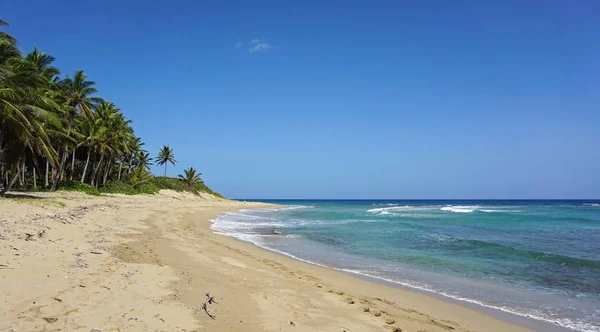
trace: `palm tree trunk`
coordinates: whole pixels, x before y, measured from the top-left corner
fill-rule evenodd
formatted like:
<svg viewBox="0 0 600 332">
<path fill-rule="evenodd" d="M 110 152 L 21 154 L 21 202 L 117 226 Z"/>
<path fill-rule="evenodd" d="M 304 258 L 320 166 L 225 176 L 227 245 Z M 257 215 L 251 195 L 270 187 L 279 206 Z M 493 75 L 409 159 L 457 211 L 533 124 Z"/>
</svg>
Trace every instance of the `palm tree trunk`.
<svg viewBox="0 0 600 332">
<path fill-rule="evenodd" d="M 58 169 L 53 176 L 53 182 L 51 190 L 53 191 L 56 190 L 58 183 L 63 177 L 66 161 L 68 154 L 68 144 L 65 144 L 63 152 L 61 158 L 59 166 L 58 164 Z M 67 129 L 67 137 L 70 137 L 71 128 L 72 124 L 72 121 L 69 121 Z"/>
<path fill-rule="evenodd" d="M 39 167 L 39 162 L 35 154 L 36 153 L 32 151 L 32 162 L 33 182 L 33 186 L 34 190 L 37 190 L 37 173 L 42 174 L 42 173 Z"/>
<path fill-rule="evenodd" d="M 51 190 L 56 190 L 59 181 L 63 178 L 64 170 L 68 153 L 65 147 L 65 151 L 62 154 L 60 162 L 58 166 L 58 167 L 53 174 L 53 178 L 52 181 L 53 181 Z"/>
<path fill-rule="evenodd" d="M 131 154 L 129 158 L 129 160 L 127 174 L 130 174 L 131 172 L 132 166 L 134 155 L 135 154 Z"/>
<path fill-rule="evenodd" d="M 46 189 L 49 185 L 49 161 L 50 160 L 46 159 L 46 163 L 45 180 L 44 186 Z"/>
<path fill-rule="evenodd" d="M 119 166 L 118 179 L 120 182 L 121 178 L 121 174 L 123 161 L 121 159 L 121 163 L 120 161 Z"/>
<path fill-rule="evenodd" d="M 23 168 L 19 161 L 18 163 L 17 161 L 17 172 L 19 175 L 18 174 L 19 187 L 22 189 L 24 185 L 24 179 Z"/>
<path fill-rule="evenodd" d="M 84 183 L 87 170 L 90 158 L 91 152 L 91 147 L 88 151 L 87 157 L 84 169 L 83 168 L 83 173 L 81 179 L 81 183 Z"/>
<path fill-rule="evenodd" d="M 6 192 L 10 190 L 14 185 L 18 179 L 20 173 L 19 166 L 19 161 L 17 161 L 15 166 L 13 166 L 13 169 L 14 173 L 12 177 L 12 178 L 2 190 L 0 190 L 0 196 L 4 196 Z M 25 148 L 23 148 L 22 157 L 20 157 L 24 159 L 25 153 Z"/>
<path fill-rule="evenodd" d="M 98 171 L 103 163 L 104 155 L 102 152 L 101 155 L 100 161 L 99 161 L 97 166 L 94 170 L 92 177 L 92 181 L 91 185 L 97 187 L 97 177 Z"/>
<path fill-rule="evenodd" d="M 112 163 L 109 162 L 107 165 L 106 170 L 104 174 L 103 183 L 103 185 L 106 185 L 107 180 L 109 172 L 110 171 L 112 167 L 111 168 Z"/>
<path fill-rule="evenodd" d="M 6 192 L 10 190 L 13 187 L 17 180 L 19 176 L 19 173 L 18 168 L 17 166 L 17 171 L 16 169 L 12 178 L 8 183 L 0 192 L 0 196 L 4 196 Z"/>
<path fill-rule="evenodd" d="M 5 181 L 7 181 L 5 176 L 6 172 L 6 168 L 8 168 L 8 164 L 4 162 L 4 156 L 3 158 L 4 150 L 4 143 L 3 145 L 4 140 L 5 124 L 6 121 L 3 117 L 2 120 L 0 127 L 0 184 L 4 185 Z"/>
<path fill-rule="evenodd" d="M 26 159 L 27 158 L 23 157 L 23 166 L 21 166 L 21 186 L 23 189 L 27 189 L 27 177 L 25 176 L 27 171 L 27 164 L 25 164 Z"/>
<path fill-rule="evenodd" d="M 1 154 L 0 155 L 0 187 L 4 187 L 5 179 L 5 168 L 6 166 L 2 159 Z M 0 147 L 0 152 L 1 150 L 1 145 Z"/>
<path fill-rule="evenodd" d="M 167 163 L 165 163 L 165 168 L 164 177 L 168 176 L 167 175 Z"/>
<path fill-rule="evenodd" d="M 75 155 L 76 149 L 75 149 L 72 154 L 71 170 L 70 177 L 70 181 L 74 181 L 73 180 L 75 169 L 74 170 L 75 163 Z"/>
</svg>

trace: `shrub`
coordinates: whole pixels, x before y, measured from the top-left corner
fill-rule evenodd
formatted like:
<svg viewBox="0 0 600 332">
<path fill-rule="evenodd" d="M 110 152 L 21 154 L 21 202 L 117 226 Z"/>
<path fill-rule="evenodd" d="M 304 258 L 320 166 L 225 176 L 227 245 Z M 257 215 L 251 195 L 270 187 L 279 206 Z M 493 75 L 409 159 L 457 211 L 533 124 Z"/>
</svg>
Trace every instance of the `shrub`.
<svg viewBox="0 0 600 332">
<path fill-rule="evenodd" d="M 58 189 L 64 191 L 70 191 L 83 192 L 89 195 L 93 195 L 97 196 L 101 193 L 95 188 L 89 185 L 89 184 L 77 182 L 67 182 L 62 184 L 61 184 Z"/>
<path fill-rule="evenodd" d="M 99 188 L 99 192 L 104 193 L 110 193 L 131 195 L 140 194 L 153 194 L 157 193 L 162 189 L 166 189 L 181 192 L 190 192 L 196 194 L 200 192 L 205 192 L 221 198 L 225 198 L 218 193 L 211 191 L 204 183 L 200 182 L 193 185 L 189 185 L 180 179 L 165 177 L 154 177 L 150 178 L 146 181 L 132 185 L 131 180 L 125 177 L 120 181 L 110 181 L 104 186 Z"/>
<path fill-rule="evenodd" d="M 143 194 L 153 194 L 158 193 L 160 189 L 157 187 L 152 183 L 146 182 L 147 183 L 142 183 L 136 186 L 135 188 L 138 193 Z"/>
<path fill-rule="evenodd" d="M 153 184 L 160 189 L 168 189 L 178 191 L 192 191 L 182 180 L 174 178 L 164 177 L 153 177 L 149 182 Z"/>
<path fill-rule="evenodd" d="M 128 183 L 121 181 L 109 181 L 111 182 L 107 182 L 104 186 L 99 188 L 100 193 L 109 193 L 120 194 L 133 195 L 137 194 L 136 188 L 129 183 Z"/>
</svg>

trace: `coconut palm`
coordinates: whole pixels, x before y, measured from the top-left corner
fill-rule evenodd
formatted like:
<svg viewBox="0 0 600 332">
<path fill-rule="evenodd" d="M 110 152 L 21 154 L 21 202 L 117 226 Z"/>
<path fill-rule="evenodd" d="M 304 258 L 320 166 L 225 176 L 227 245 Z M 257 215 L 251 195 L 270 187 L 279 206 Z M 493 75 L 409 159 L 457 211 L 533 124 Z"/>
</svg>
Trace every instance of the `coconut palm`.
<svg viewBox="0 0 600 332">
<path fill-rule="evenodd" d="M 71 107 L 75 107 L 81 113 L 90 119 L 92 116 L 92 111 L 93 107 L 103 101 L 102 98 L 94 97 L 92 95 L 96 94 L 97 90 L 95 87 L 95 81 L 87 80 L 87 75 L 82 71 L 76 71 L 72 77 L 68 76 L 63 80 L 58 83 L 59 87 L 63 93 L 62 98 L 65 104 Z"/>
<path fill-rule="evenodd" d="M 148 170 L 149 170 L 150 166 L 152 163 L 152 159 L 147 151 L 143 150 L 139 151 L 135 154 L 135 156 L 134 163 L 136 167 L 142 167 Z"/>
<path fill-rule="evenodd" d="M 135 166 L 132 171 L 130 178 L 130 182 L 132 186 L 136 186 L 142 183 L 149 181 L 152 177 L 152 175 L 145 168 L 140 166 Z"/>
<path fill-rule="evenodd" d="M 129 156 L 128 157 L 128 166 L 127 173 L 129 174 L 131 171 L 137 158 L 140 153 L 145 152 L 147 155 L 147 151 L 141 148 L 146 144 L 144 143 L 143 143 L 140 137 L 134 137 L 129 143 L 129 148 L 131 152 Z M 149 158 L 145 160 L 149 162 L 153 158 Z"/>
<path fill-rule="evenodd" d="M 47 53 L 38 51 L 37 47 L 34 47 L 34 50 L 24 57 L 23 64 L 29 66 L 44 78 L 50 83 L 54 83 L 52 80 L 60 74 L 60 70 L 52 65 L 55 60 L 55 58 Z"/>
<path fill-rule="evenodd" d="M 192 187 L 196 184 L 201 182 L 200 174 L 199 172 L 198 174 L 196 169 L 192 167 L 188 168 L 190 169 L 186 169 L 185 168 L 183 176 L 182 174 L 178 175 L 178 178 L 182 180 L 184 182 L 190 187 Z"/>
<path fill-rule="evenodd" d="M 11 35 L 5 32 L 1 31 L 0 32 L 0 40 L 2 40 L 8 42 L 9 44 L 16 45 L 16 39 Z M 0 20 L 0 26 L 9 26 L 9 25 L 6 21 L 2 20 Z"/>
<path fill-rule="evenodd" d="M 133 131 L 130 125 L 130 121 L 126 119 L 117 107 L 112 102 L 102 101 L 95 108 L 95 116 L 100 126 L 104 128 L 95 149 L 100 155 L 100 159 L 93 172 L 91 181 L 93 185 L 98 186 L 101 177 L 103 179 L 102 183 L 105 184 L 114 163 L 120 156 L 129 152 L 128 143 L 133 140 Z"/>
<path fill-rule="evenodd" d="M 95 82 L 88 79 L 83 71 L 77 71 L 71 76 L 60 78 L 60 71 L 54 65 L 55 58 L 34 47 L 28 55 L 22 55 L 16 46 L 16 38 L 0 30 L 0 196 L 19 182 L 24 189 L 32 178 L 34 187 L 38 185 L 37 176 L 43 174 L 40 165 L 46 165 L 45 187 L 55 189 L 67 176 L 71 180 L 76 179 L 94 186 L 105 185 L 111 179 L 120 180 L 123 172 L 128 174 L 127 179 L 135 186 L 152 178 L 149 170 L 153 158 L 142 148 L 144 144 L 134 133 L 130 122 L 116 105 L 97 97 Z M 168 164 L 176 165 L 173 149 L 164 145 L 159 152 L 155 162 L 165 167 L 164 173 L 166 177 Z M 194 168 L 188 168 L 179 178 L 191 187 L 203 182 Z M 0 29 L 8 25 L 5 21 L 0 20 Z"/>
<path fill-rule="evenodd" d="M 87 77 L 83 71 L 76 71 L 72 78 L 68 75 L 64 80 L 56 82 L 56 99 L 64 107 L 64 120 L 68 138 L 70 137 L 77 114 L 83 114 L 88 120 L 93 118 L 92 108 L 103 100 L 99 98 L 91 96 L 97 92 L 94 81 L 87 80 Z M 55 177 L 53 189 L 55 189 L 59 179 L 63 177 L 65 169 L 67 156 L 69 152 L 73 152 L 73 161 L 76 147 L 69 151 L 70 143 L 65 143 L 62 150 L 60 160 L 59 171 L 55 173 Z"/>
<path fill-rule="evenodd" d="M 176 163 L 173 150 L 169 146 L 165 145 L 160 150 L 158 155 L 156 159 L 157 164 L 160 165 L 165 165 L 165 169 L 164 174 L 165 178 L 167 175 L 167 167 L 168 163 L 175 165 Z"/>
<path fill-rule="evenodd" d="M 10 36 L 4 33 L 0 37 L 0 165 L 5 170 L 0 170 L 0 176 L 10 173 L 10 178 L 4 186 L 0 193 L 3 194 L 12 187 L 20 176 L 23 183 L 27 160 L 26 155 L 29 150 L 31 159 L 36 160 L 35 155 L 42 155 L 55 162 L 55 152 L 52 147 L 45 123 L 53 125 L 57 123 L 55 115 L 48 110 L 53 108 L 53 103 L 41 92 L 47 83 L 41 75 L 28 65 L 24 61 Z M 0 25 L 6 25 L 5 21 L 0 21 Z"/>
<path fill-rule="evenodd" d="M 88 168 L 91 156 L 95 154 L 95 149 L 99 144 L 101 139 L 105 133 L 107 128 L 102 126 L 102 121 L 99 117 L 94 119 L 82 122 L 80 129 L 83 138 L 80 142 L 77 147 L 80 148 L 82 147 L 87 148 L 87 156 L 84 168 L 82 173 L 80 182 L 84 184 L 86 177 Z"/>
</svg>

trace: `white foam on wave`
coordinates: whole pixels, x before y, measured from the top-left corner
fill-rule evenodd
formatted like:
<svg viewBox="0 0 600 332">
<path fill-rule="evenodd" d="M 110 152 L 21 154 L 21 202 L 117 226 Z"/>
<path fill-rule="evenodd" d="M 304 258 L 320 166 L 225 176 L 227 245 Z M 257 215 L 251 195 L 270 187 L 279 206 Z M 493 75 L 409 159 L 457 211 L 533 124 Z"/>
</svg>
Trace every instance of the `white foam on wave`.
<svg viewBox="0 0 600 332">
<path fill-rule="evenodd" d="M 443 207 L 439 210 L 446 211 L 457 213 L 471 213 L 475 211 L 476 209 L 476 207 L 468 206 L 445 206 L 447 207 Z"/>
<path fill-rule="evenodd" d="M 522 211 L 520 210 L 512 210 L 494 209 L 481 209 L 478 211 L 489 213 L 518 213 Z"/>
<path fill-rule="evenodd" d="M 395 203 L 375 203 L 371 205 L 374 206 L 396 206 L 400 204 Z"/>
<path fill-rule="evenodd" d="M 368 210 L 365 212 L 382 215 L 398 215 L 398 213 L 409 213 L 413 212 L 420 213 L 427 211 L 440 210 L 445 212 L 462 213 L 471 213 L 477 211 L 489 213 L 517 213 L 522 211 L 508 208 L 513 208 L 516 206 L 460 206 L 448 205 L 444 206 L 440 205 L 416 205 L 414 206 L 408 205 L 397 206 L 374 208 Z M 409 214 L 400 214 L 400 216 L 412 216 Z"/>
<path fill-rule="evenodd" d="M 583 205 L 585 205 L 585 206 L 600 207 L 600 203 L 587 203 Z"/>
<path fill-rule="evenodd" d="M 245 209 L 238 212 L 229 212 L 212 220 L 211 228 L 217 233 L 230 236 L 257 244 L 260 242 L 261 237 L 265 235 L 255 231 L 253 229 L 268 228 L 283 228 L 293 226 L 299 226 L 307 223 L 301 220 L 287 219 L 283 222 L 282 220 L 265 215 L 265 213 L 269 213 L 281 211 L 312 208 L 315 206 L 295 205 L 274 208 L 252 209 Z"/>
<path fill-rule="evenodd" d="M 275 208 L 271 208 L 251 209 L 246 209 L 241 211 L 244 212 L 250 212 L 248 211 L 255 212 L 272 212 L 283 211 L 301 209 L 305 209 L 314 208 L 314 206 L 300 205 L 288 205 L 284 206 Z"/>
<path fill-rule="evenodd" d="M 509 206 L 503 207 L 505 206 L 492 206 L 494 207 L 488 206 L 453 206 L 451 205 L 440 208 L 440 210 L 447 212 L 460 213 L 471 213 L 476 211 L 488 213 L 517 213 L 522 211 L 516 210 L 505 209 Z"/>
<path fill-rule="evenodd" d="M 382 208 L 375 208 L 367 210 L 366 212 L 375 214 L 386 215 L 392 214 L 398 212 L 424 211 L 435 209 L 437 207 L 431 206 L 415 206 L 405 205 L 403 206 L 394 206 Z"/>
</svg>

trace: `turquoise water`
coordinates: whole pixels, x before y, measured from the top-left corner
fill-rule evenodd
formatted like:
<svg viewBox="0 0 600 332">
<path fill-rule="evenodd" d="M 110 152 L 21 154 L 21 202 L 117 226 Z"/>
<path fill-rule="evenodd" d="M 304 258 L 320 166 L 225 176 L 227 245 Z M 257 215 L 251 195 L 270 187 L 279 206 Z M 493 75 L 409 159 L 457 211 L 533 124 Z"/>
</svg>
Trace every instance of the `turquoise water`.
<svg viewBox="0 0 600 332">
<path fill-rule="evenodd" d="M 271 201 L 286 206 L 276 209 L 246 210 L 221 216 L 214 221 L 213 230 L 310 262 L 433 292 L 446 296 L 546 321 L 580 331 L 600 331 L 600 201 L 323 201 L 304 201 Z"/>
</svg>

